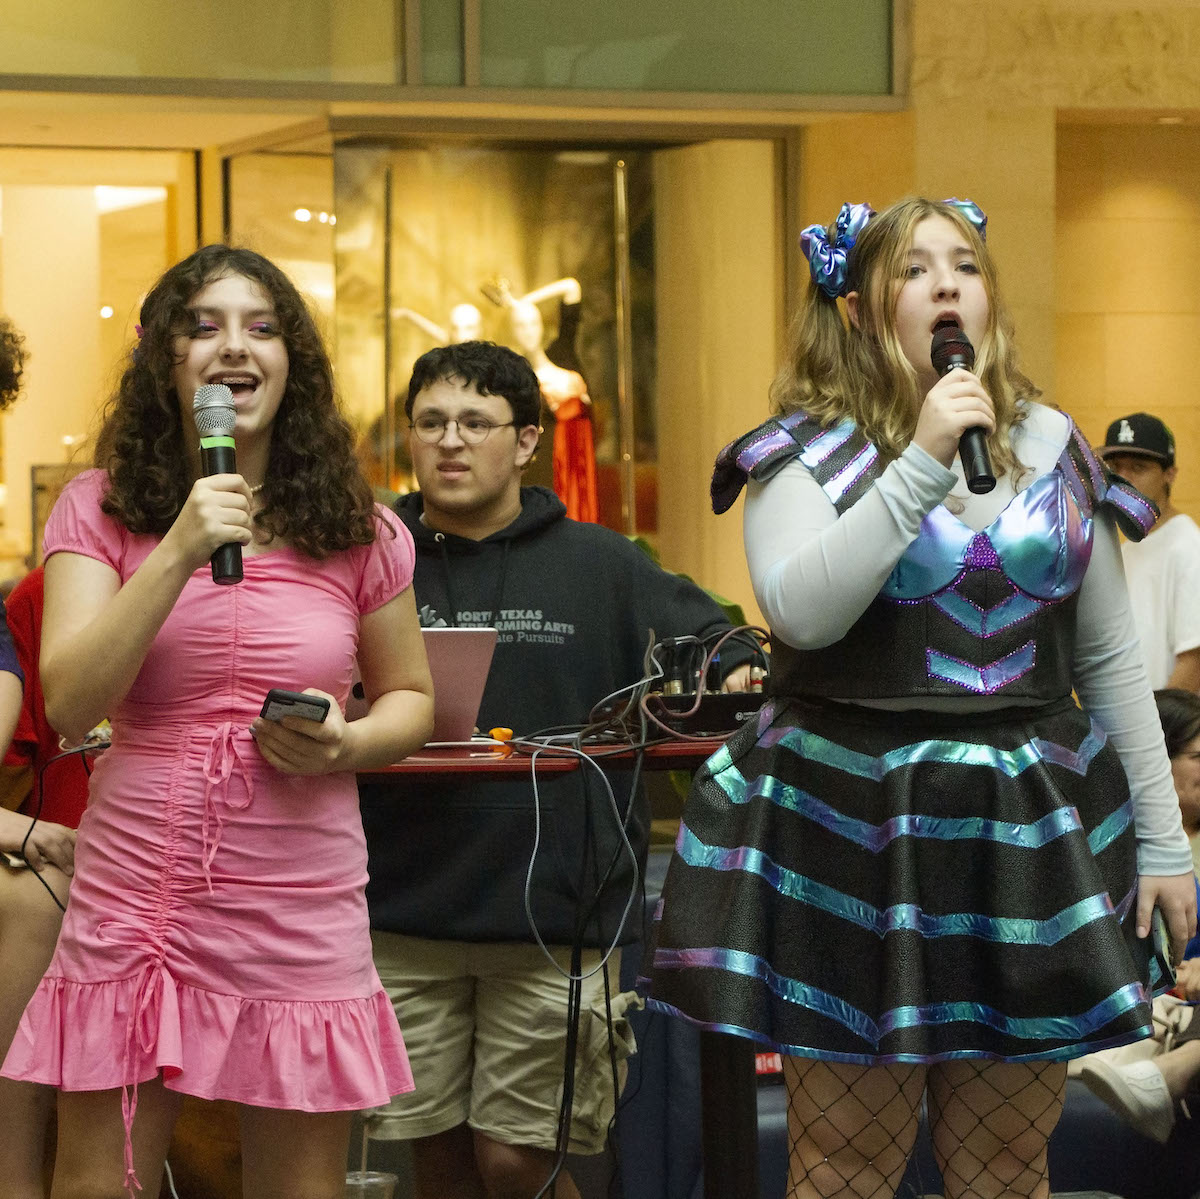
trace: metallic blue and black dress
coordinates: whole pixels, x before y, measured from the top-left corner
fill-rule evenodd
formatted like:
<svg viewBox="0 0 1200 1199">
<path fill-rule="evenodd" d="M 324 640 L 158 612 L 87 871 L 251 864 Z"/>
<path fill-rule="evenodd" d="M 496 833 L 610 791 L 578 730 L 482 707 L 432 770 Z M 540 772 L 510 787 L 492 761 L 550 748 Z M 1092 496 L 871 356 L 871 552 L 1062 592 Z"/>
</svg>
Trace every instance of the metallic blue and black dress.
<svg viewBox="0 0 1200 1199">
<path fill-rule="evenodd" d="M 1132 925 L 1137 876 L 1132 804 L 1117 752 L 1071 696 L 1076 596 L 1091 554 L 1094 517 L 1106 506 L 1131 536 L 1144 535 L 1156 513 L 1145 499 L 1107 474 L 1074 427 L 1057 467 L 1020 492 L 989 527 L 975 533 L 940 505 L 929 514 L 881 592 L 840 642 L 811 652 L 774 644 L 772 700 L 701 769 L 688 801 L 656 922 L 649 968 L 652 1002 L 707 1027 L 744 1035 L 781 1052 L 863 1064 L 971 1059 L 1062 1059 L 1147 1035 L 1152 964 Z M 801 412 L 764 425 L 723 451 L 714 480 L 714 507 L 728 508 L 746 477 L 764 478 L 796 456 L 810 469 L 840 513 L 867 491 L 881 469 L 877 451 L 849 421 L 825 430 Z M 838 700 L 982 695 L 1005 697 L 1007 705 L 984 711 L 886 710 Z"/>
</svg>

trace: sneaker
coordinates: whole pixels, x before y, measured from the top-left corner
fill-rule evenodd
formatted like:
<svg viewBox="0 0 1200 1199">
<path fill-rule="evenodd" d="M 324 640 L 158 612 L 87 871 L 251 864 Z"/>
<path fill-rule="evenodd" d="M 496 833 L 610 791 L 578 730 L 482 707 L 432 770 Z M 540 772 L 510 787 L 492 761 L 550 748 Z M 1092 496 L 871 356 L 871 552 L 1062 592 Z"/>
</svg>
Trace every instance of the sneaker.
<svg viewBox="0 0 1200 1199">
<path fill-rule="evenodd" d="M 1098 1057 L 1085 1059 L 1078 1077 L 1091 1091 L 1139 1132 L 1163 1145 L 1169 1139 L 1175 1123 L 1174 1103 L 1161 1072 L 1151 1059 L 1114 1066 Z"/>
</svg>

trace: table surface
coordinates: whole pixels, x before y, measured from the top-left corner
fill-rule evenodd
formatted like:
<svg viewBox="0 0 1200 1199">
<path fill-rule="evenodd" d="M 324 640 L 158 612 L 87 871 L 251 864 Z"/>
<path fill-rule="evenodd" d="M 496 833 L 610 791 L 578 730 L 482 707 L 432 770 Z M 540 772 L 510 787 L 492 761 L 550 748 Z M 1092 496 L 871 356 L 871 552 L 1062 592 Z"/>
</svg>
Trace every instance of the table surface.
<svg viewBox="0 0 1200 1199">
<path fill-rule="evenodd" d="M 516 747 L 509 753 L 485 741 L 477 743 L 425 747 L 396 764 L 359 772 L 360 779 L 382 781 L 400 775 L 469 774 L 479 776 L 497 776 L 528 775 L 534 750 L 526 746 Z M 643 770 L 691 769 L 702 763 L 724 743 L 726 736 L 714 736 L 690 740 L 670 739 L 648 745 L 644 749 Z M 578 757 L 556 745 L 538 751 L 536 765 L 539 775 L 567 773 L 581 768 Z M 632 766 L 637 751 L 629 745 L 618 742 L 606 742 L 583 746 L 584 752 L 594 760 L 618 766 Z"/>
</svg>

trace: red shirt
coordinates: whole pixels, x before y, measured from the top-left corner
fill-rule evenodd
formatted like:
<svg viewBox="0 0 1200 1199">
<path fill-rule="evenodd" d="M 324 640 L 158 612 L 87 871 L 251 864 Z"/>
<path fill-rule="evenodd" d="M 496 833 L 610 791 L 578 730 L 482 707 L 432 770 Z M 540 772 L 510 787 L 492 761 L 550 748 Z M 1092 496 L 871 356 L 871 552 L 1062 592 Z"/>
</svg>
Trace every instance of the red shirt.
<svg viewBox="0 0 1200 1199">
<path fill-rule="evenodd" d="M 42 820 L 77 827 L 87 802 L 88 774 L 80 753 L 50 761 L 61 753 L 58 735 L 47 722 L 39 674 L 39 661 L 43 604 L 43 568 L 38 567 L 17 584 L 4 607 L 7 622 L 25 678 L 22 708 L 11 745 L 4 759 L 6 765 L 18 767 L 28 766 L 34 770 L 33 790 L 20 809 L 28 814 L 37 813 Z M 44 801 L 38 813 L 39 783 L 45 781 Z"/>
</svg>

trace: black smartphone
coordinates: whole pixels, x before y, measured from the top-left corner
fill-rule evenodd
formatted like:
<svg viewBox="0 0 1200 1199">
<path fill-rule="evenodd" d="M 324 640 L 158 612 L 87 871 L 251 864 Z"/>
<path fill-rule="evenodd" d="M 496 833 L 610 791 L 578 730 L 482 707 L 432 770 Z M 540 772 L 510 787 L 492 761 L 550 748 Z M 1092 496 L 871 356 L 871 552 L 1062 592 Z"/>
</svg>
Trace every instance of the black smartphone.
<svg viewBox="0 0 1200 1199">
<path fill-rule="evenodd" d="M 1170 937 L 1165 918 L 1157 906 L 1153 909 L 1150 939 L 1150 950 L 1152 958 L 1157 962 L 1160 979 L 1154 981 L 1152 972 L 1152 982 L 1156 991 L 1161 987 L 1169 988 L 1174 984 L 1176 972 Z"/>
<path fill-rule="evenodd" d="M 324 721 L 328 715 L 330 705 L 327 698 L 281 689 L 271 689 L 267 694 L 260 713 L 261 717 L 277 722 L 286 716 L 295 716 L 315 721 L 319 723 Z"/>
</svg>

